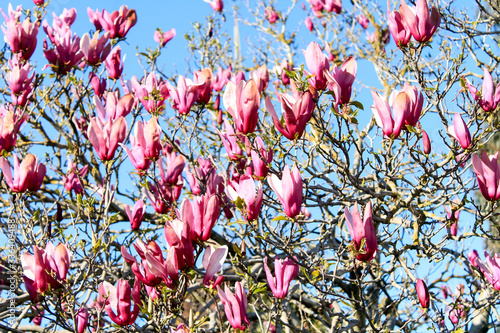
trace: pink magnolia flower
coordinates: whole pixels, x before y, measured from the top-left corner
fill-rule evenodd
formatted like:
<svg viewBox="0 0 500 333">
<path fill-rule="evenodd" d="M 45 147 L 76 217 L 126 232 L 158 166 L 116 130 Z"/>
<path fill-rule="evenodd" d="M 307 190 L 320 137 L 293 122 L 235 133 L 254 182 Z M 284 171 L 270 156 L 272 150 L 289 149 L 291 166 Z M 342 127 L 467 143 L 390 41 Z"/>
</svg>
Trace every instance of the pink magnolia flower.
<svg viewBox="0 0 500 333">
<path fill-rule="evenodd" d="M 356 76 L 357 70 L 357 63 L 355 59 L 350 55 L 343 63 L 340 68 L 335 65 L 334 66 L 332 73 L 325 71 L 325 75 L 329 83 L 328 88 L 333 91 L 335 95 L 336 105 L 349 103 L 351 96 L 352 85 L 353 85 Z"/>
<path fill-rule="evenodd" d="M 119 45 L 118 45 L 114 47 L 106 58 L 104 62 L 108 73 L 108 77 L 115 80 L 119 79 L 121 77 L 123 69 L 123 64 L 121 58 L 121 49 Z M 124 59 L 125 61 L 125 56 Z"/>
<path fill-rule="evenodd" d="M 283 171 L 282 181 L 273 173 L 268 179 L 269 184 L 278 197 L 283 207 L 285 214 L 291 218 L 293 218 L 300 214 L 303 197 L 302 192 L 302 178 L 299 170 L 296 165 L 294 165 L 291 172 L 287 164 Z"/>
<path fill-rule="evenodd" d="M 18 55 L 24 60 L 28 61 L 36 49 L 38 32 L 40 23 L 39 22 L 31 23 L 29 18 L 25 18 L 24 22 L 20 22 L 19 19 L 21 12 L 13 10 L 11 4 L 9 4 L 8 16 L 0 9 L 5 20 L 4 25 L 1 26 L 5 41 L 9 46 L 12 53 Z"/>
<path fill-rule="evenodd" d="M 109 33 L 109 39 L 120 38 L 124 38 L 130 29 L 132 27 L 136 24 L 137 20 L 137 15 L 135 9 L 128 9 L 128 6 L 122 5 L 118 11 L 114 11 L 110 14 L 104 8 L 101 13 L 97 10 L 93 11 L 88 7 L 87 11 L 90 20 L 95 26 L 97 31 L 103 29 Z"/>
<path fill-rule="evenodd" d="M 43 6 L 45 2 L 45 0 L 33 0 L 34 4 L 38 6 Z"/>
<path fill-rule="evenodd" d="M 220 206 L 218 197 L 214 194 L 210 195 L 206 194 L 201 196 L 195 196 L 192 201 L 188 200 L 187 198 L 182 201 L 178 218 L 184 222 L 189 224 L 190 237 L 193 242 L 202 241 L 206 241 L 210 238 L 212 230 L 220 214 Z"/>
<path fill-rule="evenodd" d="M 422 307 L 422 308 L 426 309 L 429 308 L 430 302 L 430 297 L 428 289 L 425 283 L 422 279 L 418 279 L 416 285 L 416 289 L 418 298 Z"/>
<path fill-rule="evenodd" d="M 454 308 L 450 309 L 449 308 L 448 314 L 450 321 L 455 325 L 459 322 L 461 318 L 465 318 L 466 317 L 468 312 L 463 304 L 454 304 Z M 460 298 L 455 301 L 460 302 Z"/>
<path fill-rule="evenodd" d="M 260 95 L 267 87 L 269 82 L 269 73 L 266 64 L 265 64 L 255 69 L 257 70 L 252 70 L 249 75 L 251 79 L 255 81 L 258 90 Z M 260 101 L 260 96 L 259 97 L 259 103 Z"/>
<path fill-rule="evenodd" d="M 172 108 L 179 111 L 180 114 L 186 115 L 190 112 L 191 108 L 198 99 L 199 95 L 201 91 L 201 84 L 194 84 L 191 80 L 187 79 L 180 75 L 177 83 L 177 87 L 172 86 L 169 82 L 166 83 L 170 96 L 172 100 Z"/>
<path fill-rule="evenodd" d="M 364 28 L 362 29 L 367 29 L 370 22 L 369 22 L 368 18 L 367 18 L 363 15 L 358 15 L 356 18 L 357 22 Z"/>
<path fill-rule="evenodd" d="M 293 66 L 290 64 L 288 62 L 286 58 L 285 57 L 282 61 L 280 66 L 274 67 L 278 69 L 276 71 L 279 76 L 281 76 L 281 80 L 284 85 L 289 85 L 290 83 L 290 79 L 287 74 L 286 70 L 291 71 L 293 70 Z"/>
<path fill-rule="evenodd" d="M 324 10 L 325 2 L 325 0 L 308 0 L 309 4 L 310 3 L 313 10 L 313 11 L 318 12 L 320 12 Z"/>
<path fill-rule="evenodd" d="M 258 121 L 258 112 L 260 105 L 260 94 L 257 85 L 253 79 L 246 82 L 242 79 L 236 86 L 233 82 L 228 82 L 226 88 L 223 98 L 223 104 L 226 109 L 231 115 L 234 121 L 236 130 L 239 132 L 246 134 L 252 133 L 255 131 Z"/>
<path fill-rule="evenodd" d="M 270 24 L 274 24 L 279 18 L 278 14 L 273 7 L 268 7 L 270 8 L 266 8 L 265 11 L 266 18 L 269 22 Z"/>
<path fill-rule="evenodd" d="M 454 117 L 453 123 L 454 124 L 448 127 L 448 131 L 460 144 L 463 149 L 469 148 L 472 142 L 471 135 L 467 126 L 467 125 L 461 116 L 457 112 Z"/>
<path fill-rule="evenodd" d="M 219 286 L 224 280 L 224 276 L 220 275 L 216 278 L 215 275 L 218 272 L 222 270 L 223 265 L 228 253 L 228 247 L 225 245 L 221 246 L 216 249 L 211 245 L 206 248 L 203 258 L 202 263 L 206 271 L 203 281 L 203 285 L 208 288 L 215 288 Z"/>
<path fill-rule="evenodd" d="M 467 81 L 467 86 L 469 91 L 473 96 L 475 101 L 482 107 L 484 111 L 488 112 L 495 111 L 500 101 L 500 83 L 497 84 L 496 88 L 494 88 L 493 80 L 491 75 L 485 67 L 484 69 L 484 74 L 481 92 L 478 91 L 476 87 L 475 87 Z"/>
<path fill-rule="evenodd" d="M 307 124 L 311 118 L 315 107 L 315 105 L 310 92 L 306 91 L 302 96 L 295 98 L 288 94 L 278 95 L 278 98 L 281 102 L 283 121 L 278 117 L 276 112 L 269 96 L 266 97 L 266 109 L 271 114 L 274 123 L 279 132 L 281 132 L 284 136 L 290 140 L 297 140 L 301 138 Z"/>
<path fill-rule="evenodd" d="M 486 151 L 482 151 L 480 158 L 477 154 L 474 154 L 472 159 L 474 172 L 475 172 L 480 190 L 486 200 L 491 201 L 497 201 L 500 197 L 500 169 L 498 163 L 498 158 L 499 152 L 493 155 L 488 155 Z"/>
<path fill-rule="evenodd" d="M 106 96 L 106 103 L 105 108 L 100 99 L 96 96 L 94 96 L 94 104 L 96 107 L 98 118 L 103 124 L 110 122 L 116 121 L 121 117 L 126 117 L 131 111 L 134 105 L 134 98 L 132 94 L 127 94 L 120 98 L 118 93 L 108 92 Z"/>
<path fill-rule="evenodd" d="M 483 264 L 483 263 L 479 258 L 475 258 L 475 261 L 479 269 L 484 276 L 492 286 L 496 290 L 500 290 L 500 254 L 496 253 L 491 257 L 489 253 L 485 251 L 484 252 L 486 260 L 487 266 Z"/>
<path fill-rule="evenodd" d="M 168 42 L 176 36 L 176 32 L 175 28 L 172 28 L 172 29 L 166 32 L 162 32 L 161 30 L 156 30 L 154 34 L 154 38 L 155 42 L 159 43 L 160 48 L 161 47 L 164 47 Z"/>
<path fill-rule="evenodd" d="M 274 269 L 276 277 L 274 278 L 267 264 L 267 256 L 264 260 L 264 267 L 266 274 L 268 284 L 273 294 L 277 298 L 282 299 L 286 297 L 290 283 L 297 275 L 299 271 L 299 265 L 291 259 L 287 258 L 283 260 L 276 257 L 274 263 Z"/>
<path fill-rule="evenodd" d="M 135 281 L 132 290 L 127 280 L 119 279 L 115 287 L 106 281 L 102 282 L 99 286 L 99 295 L 100 301 L 104 303 L 107 314 L 116 324 L 123 327 L 131 325 L 135 322 L 140 310 L 141 299 L 140 294 L 141 283 L 137 278 Z M 132 299 L 134 302 L 133 312 L 132 310 Z"/>
<path fill-rule="evenodd" d="M 77 194 L 81 194 L 84 192 L 84 188 L 79 179 L 85 177 L 88 171 L 88 165 L 86 165 L 80 169 L 78 169 L 78 165 L 74 164 L 72 160 L 68 158 L 67 172 L 65 176 L 63 176 L 63 181 L 65 189 L 70 192 L 73 191 Z"/>
<path fill-rule="evenodd" d="M 154 72 L 149 72 L 144 85 L 140 83 L 134 75 L 131 80 L 132 87 L 135 93 L 136 98 L 140 100 L 145 109 L 150 113 L 155 113 L 163 111 L 165 108 L 165 102 L 169 95 L 168 89 L 166 84 L 162 80 L 158 81 Z"/>
<path fill-rule="evenodd" d="M 354 206 L 352 214 L 349 208 L 346 207 L 344 211 L 346 222 L 348 228 L 355 246 L 355 250 L 358 251 L 357 259 L 364 262 L 372 260 L 376 254 L 378 245 L 377 241 L 377 237 L 372 219 L 372 214 L 371 201 L 365 207 L 363 219 L 361 217 L 359 212 L 357 202 Z M 365 244 L 363 249 L 360 248 L 364 238 L 365 240 Z"/>
<path fill-rule="evenodd" d="M 425 130 L 422 130 L 423 151 L 425 154 L 429 154 L 431 151 L 431 142 L 427 133 Z"/>
<path fill-rule="evenodd" d="M 14 148 L 17 141 L 17 134 L 21 125 L 25 120 L 25 118 L 19 118 L 16 114 L 14 110 L 7 110 L 4 106 L 0 106 L 0 155 L 4 150 L 8 152 Z"/>
<path fill-rule="evenodd" d="M 204 159 L 199 157 L 197 160 L 198 165 L 193 167 L 193 171 L 186 169 L 186 177 L 191 189 L 191 192 L 195 195 L 200 195 L 203 191 L 211 194 L 217 193 L 215 189 L 219 183 L 215 168 L 212 163 L 209 159 Z"/>
<path fill-rule="evenodd" d="M 7 84 L 11 92 L 12 105 L 19 105 L 22 107 L 26 105 L 32 93 L 33 87 L 33 79 L 35 74 L 33 71 L 30 76 L 31 65 L 27 62 L 21 64 L 20 60 L 17 55 L 13 55 L 12 59 L 8 61 L 11 71 L 6 74 L 6 78 Z"/>
<path fill-rule="evenodd" d="M 44 55 L 49 63 L 52 70 L 59 75 L 65 75 L 70 72 L 73 68 L 79 64 L 84 55 L 80 48 L 80 38 L 71 32 L 69 25 L 64 25 L 67 23 L 62 20 L 57 20 L 57 17 L 54 17 L 53 28 L 49 28 L 47 21 L 43 21 L 43 27 L 52 43 L 53 48 L 49 50 L 47 40 L 44 37 L 43 49 Z"/>
<path fill-rule="evenodd" d="M 313 75 L 314 76 L 308 79 L 309 84 L 317 90 L 324 90 L 327 86 L 328 82 L 325 76 L 324 72 L 329 70 L 330 67 L 328 59 L 321 49 L 319 45 L 315 42 L 311 42 L 303 53 L 305 57 L 307 67 L 310 71 L 304 71 L 307 76 Z"/>
<path fill-rule="evenodd" d="M 87 135 L 96 152 L 101 160 L 105 161 L 109 161 L 113 159 L 118 145 L 124 141 L 127 131 L 127 124 L 125 118 L 120 116 L 115 120 L 110 120 L 103 124 L 101 120 L 96 117 L 92 117 L 90 120 L 90 124 L 87 131 Z"/>
<path fill-rule="evenodd" d="M 206 104 L 210 101 L 212 92 L 212 83 L 211 83 L 213 76 L 212 72 L 210 68 L 205 68 L 205 69 L 194 72 L 193 84 L 199 86 L 198 91 L 198 95 L 197 102 L 200 103 Z"/>
<path fill-rule="evenodd" d="M 258 182 L 257 188 L 255 185 L 253 178 L 249 175 L 244 175 L 240 177 L 238 182 L 234 181 L 226 186 L 226 193 L 230 199 L 234 202 L 241 198 L 245 204 L 242 211 L 243 218 L 249 221 L 257 219 L 261 209 L 263 196 L 263 190 L 262 183 Z"/>
<path fill-rule="evenodd" d="M 38 294 L 43 293 L 50 287 L 55 288 L 61 287 L 61 283 L 65 282 L 70 265 L 71 254 L 65 244 L 61 243 L 56 247 L 50 242 L 45 247 L 45 249 L 41 249 L 35 245 L 34 248 L 34 254 L 23 253 L 21 257 L 21 264 L 23 269 L 25 285 L 32 301 L 36 300 Z"/>
<path fill-rule="evenodd" d="M 28 154 L 20 164 L 17 156 L 15 153 L 13 157 L 14 161 L 14 177 L 12 177 L 11 168 L 10 164 L 6 158 L 0 158 L 0 169 L 2 170 L 4 178 L 12 192 L 21 193 L 27 190 L 35 192 L 39 190 L 43 182 L 46 172 L 46 168 L 44 164 L 38 162 L 38 158 L 32 154 Z"/>
<path fill-rule="evenodd" d="M 238 142 L 242 143 L 246 141 L 242 135 L 236 135 L 234 129 L 229 123 L 227 119 L 225 119 L 224 122 L 225 131 L 223 132 L 217 131 L 220 137 L 230 160 L 237 161 L 241 159 L 243 155 L 243 151 L 238 144 Z"/>
<path fill-rule="evenodd" d="M 232 74 L 231 70 L 231 66 L 228 66 L 230 67 L 225 70 L 223 70 L 220 66 L 215 76 L 211 81 L 212 85 L 212 89 L 218 92 L 222 91 L 225 85 L 230 81 Z"/>
<path fill-rule="evenodd" d="M 162 180 L 168 184 L 175 185 L 182 181 L 182 176 L 181 174 L 184 169 L 186 162 L 185 158 L 182 155 L 178 154 L 174 151 L 168 153 L 161 159 L 159 159 L 157 164 Z M 167 166 L 165 174 L 163 163 Z"/>
<path fill-rule="evenodd" d="M 311 32 L 314 30 L 314 24 L 311 19 L 310 17 L 306 17 L 305 21 L 305 25 L 307 29 Z"/>
<path fill-rule="evenodd" d="M 152 117 L 146 124 L 141 121 L 138 121 L 135 129 L 135 136 L 130 136 L 130 139 L 132 147 L 130 151 L 126 146 L 123 146 L 127 153 L 131 162 L 138 171 L 142 173 L 148 170 L 152 162 L 158 159 L 162 148 L 160 140 L 161 133 L 161 129 L 156 118 Z"/>
<path fill-rule="evenodd" d="M 234 329 L 244 330 L 248 327 L 249 323 L 247 316 L 247 297 L 245 292 L 239 281 L 235 285 L 235 293 L 233 294 L 225 284 L 224 293 L 220 287 L 221 286 L 217 286 L 217 290 L 220 298 L 224 306 L 226 316 L 229 322 Z"/>
<path fill-rule="evenodd" d="M 467 257 L 470 262 L 472 266 L 478 268 L 478 261 L 479 255 L 477 251 L 478 250 L 474 250 L 470 251 Z"/>
<path fill-rule="evenodd" d="M 106 79 L 102 77 L 101 81 L 98 76 L 95 73 L 91 72 L 89 74 L 90 83 L 94 91 L 95 95 L 101 98 L 106 90 Z"/>
<path fill-rule="evenodd" d="M 109 35 L 105 34 L 99 38 L 99 32 L 95 32 L 91 40 L 89 33 L 85 33 L 82 37 L 80 41 L 80 48 L 84 55 L 85 60 L 92 66 L 98 65 L 106 59 L 109 54 L 111 50 L 111 44 L 107 43 L 108 41 L 108 36 Z"/>
<path fill-rule="evenodd" d="M 410 99 L 410 110 L 409 114 L 405 119 L 405 124 L 409 125 L 413 127 L 416 127 L 419 121 L 421 115 L 423 104 L 423 96 L 421 92 L 414 86 L 412 86 L 407 83 L 405 83 L 403 87 L 402 91 L 406 93 Z M 393 94 L 397 94 L 394 91 Z"/>
<path fill-rule="evenodd" d="M 130 208 L 130 206 L 126 205 L 126 213 L 129 219 L 131 226 L 132 230 L 139 230 L 141 224 L 146 210 L 146 208 L 144 205 L 144 201 L 141 199 L 135 203 L 135 204 L 132 211 Z"/>
<path fill-rule="evenodd" d="M 390 12 L 390 0 L 388 0 L 387 10 L 388 20 L 388 25 L 389 29 L 398 48 L 405 47 L 409 42 L 411 38 L 411 31 L 406 21 L 400 11 L 396 11 Z"/>
<path fill-rule="evenodd" d="M 273 158 L 273 152 L 272 148 L 266 149 L 263 141 L 260 137 L 256 137 L 253 147 L 252 146 L 251 156 L 253 168 L 253 174 L 255 178 L 259 179 L 263 179 L 267 176 L 269 169 L 268 165 L 272 162 Z"/>
<path fill-rule="evenodd" d="M 177 263 L 177 268 L 182 269 L 192 267 L 195 265 L 194 254 L 194 249 L 191 238 L 190 225 L 176 218 L 175 220 L 166 222 L 164 229 L 166 241 L 170 247 L 169 252 L 172 251 L 172 255 L 175 259 Z"/>
<path fill-rule="evenodd" d="M 417 0 L 417 4 L 416 7 L 410 8 L 404 0 L 401 0 L 400 12 L 407 24 L 415 40 L 422 43 L 429 41 L 439 26 L 441 21 L 441 17 L 437 8 L 433 6 L 431 11 L 429 11 L 427 0 Z"/>
<path fill-rule="evenodd" d="M 204 0 L 204 2 L 206 2 L 211 6 L 214 11 L 218 12 L 222 12 L 223 10 L 224 5 L 222 0 Z"/>
<path fill-rule="evenodd" d="M 376 105 L 372 109 L 377 125 L 383 128 L 383 132 L 386 137 L 395 139 L 399 136 L 406 120 L 409 116 L 411 111 L 411 100 L 406 92 L 401 92 L 394 98 L 393 107 L 394 119 L 391 114 L 391 108 L 387 102 L 376 91 L 372 90 L 372 96 Z"/>
<path fill-rule="evenodd" d="M 134 257 L 128 252 L 124 246 L 121 247 L 121 253 L 125 261 L 132 266 L 132 271 L 138 280 L 145 284 L 146 286 L 155 287 L 164 280 L 168 287 L 173 287 L 173 282 L 169 274 L 177 273 L 177 268 L 171 265 L 164 258 L 161 249 L 155 241 L 149 241 L 147 245 L 139 239 L 133 244 L 143 263 L 138 263 Z"/>
<path fill-rule="evenodd" d="M 88 325 L 89 318 L 89 314 L 88 309 L 82 306 L 78 311 L 76 315 L 77 329 L 78 333 L 84 333 Z"/>
<path fill-rule="evenodd" d="M 239 71 L 230 81 L 237 85 L 239 82 L 243 80 L 244 81 L 246 80 L 245 75 L 243 71 Z"/>
<path fill-rule="evenodd" d="M 335 13 L 340 14 L 342 9 L 342 5 L 341 0 L 324 0 L 324 9 L 329 12 L 330 12 L 334 11 Z"/>
</svg>

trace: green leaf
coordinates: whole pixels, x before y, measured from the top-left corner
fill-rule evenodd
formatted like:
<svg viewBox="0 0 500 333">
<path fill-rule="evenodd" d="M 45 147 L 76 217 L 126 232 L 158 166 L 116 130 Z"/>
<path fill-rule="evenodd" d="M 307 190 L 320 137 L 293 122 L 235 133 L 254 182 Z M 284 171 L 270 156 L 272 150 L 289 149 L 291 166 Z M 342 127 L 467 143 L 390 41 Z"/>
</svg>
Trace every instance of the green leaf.
<svg viewBox="0 0 500 333">
<path fill-rule="evenodd" d="M 352 105 L 353 105 L 359 109 L 364 110 L 364 108 L 363 104 L 357 101 L 353 101 L 349 103 Z"/>
<path fill-rule="evenodd" d="M 280 215 L 276 217 L 271 220 L 271 222 L 286 220 L 288 220 L 288 218 L 286 216 Z"/>
</svg>

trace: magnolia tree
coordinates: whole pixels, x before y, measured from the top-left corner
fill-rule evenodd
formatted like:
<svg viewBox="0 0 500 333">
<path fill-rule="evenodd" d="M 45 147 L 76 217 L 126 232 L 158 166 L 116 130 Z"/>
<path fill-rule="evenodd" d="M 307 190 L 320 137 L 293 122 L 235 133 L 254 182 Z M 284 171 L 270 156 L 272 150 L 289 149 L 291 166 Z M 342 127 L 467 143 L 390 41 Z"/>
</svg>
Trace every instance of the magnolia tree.
<svg viewBox="0 0 500 333">
<path fill-rule="evenodd" d="M 71 30 L 77 14 L 75 8 L 52 14 L 43 0 L 35 0 L 32 10 L 11 5 L 3 8 L 2 97 L 0 112 L 1 224 L 3 239 L 1 273 L 0 329 L 7 332 L 385 332 L 394 331 L 485 332 L 500 325 L 500 255 L 489 249 L 500 239 L 495 225 L 500 188 L 499 152 L 491 151 L 499 123 L 495 114 L 500 98 L 496 67 L 500 59 L 496 39 L 500 15 L 497 4 L 445 1 L 388 2 L 325 0 L 252 2 L 235 5 L 213 0 L 206 5 L 207 21 L 194 24 L 184 43 L 191 53 L 186 73 L 167 74 L 159 58 L 176 31 L 147 31 L 157 48 L 137 51 L 144 72 L 132 73 L 124 66 L 122 49 L 141 14 L 126 6 L 80 12 L 77 20 L 87 22 L 89 32 L 79 36 Z M 37 47 L 44 49 L 41 62 L 31 58 Z M 242 48 L 240 29 L 250 32 Z"/>
</svg>

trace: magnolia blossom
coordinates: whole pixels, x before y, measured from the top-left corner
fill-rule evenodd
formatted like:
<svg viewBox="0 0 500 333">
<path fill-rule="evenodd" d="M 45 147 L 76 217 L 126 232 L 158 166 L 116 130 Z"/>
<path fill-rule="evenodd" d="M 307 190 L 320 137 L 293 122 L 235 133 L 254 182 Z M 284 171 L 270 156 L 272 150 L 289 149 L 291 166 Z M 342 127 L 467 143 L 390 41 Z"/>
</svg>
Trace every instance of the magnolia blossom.
<svg viewBox="0 0 500 333">
<path fill-rule="evenodd" d="M 252 177 L 248 175 L 244 175 L 239 178 L 239 182 L 233 181 L 226 186 L 226 193 L 230 199 L 234 202 L 241 198 L 245 205 L 242 211 L 243 218 L 249 221 L 257 219 L 262 205 L 263 194 L 263 190 L 262 183 L 258 182 L 257 188 L 255 185 L 254 181 Z"/>
<path fill-rule="evenodd" d="M 297 275 L 299 272 L 299 265 L 292 260 L 288 258 L 282 259 L 275 258 L 274 264 L 275 278 L 273 277 L 269 268 L 267 264 L 267 256 L 264 260 L 264 267 L 266 274 L 268 284 L 273 294 L 277 298 L 282 299 L 286 297 L 290 283 Z"/>
<path fill-rule="evenodd" d="M 497 201 L 500 197 L 500 168 L 498 162 L 498 158 L 499 152 L 493 155 L 489 155 L 483 150 L 480 157 L 476 154 L 474 154 L 472 159 L 474 171 L 477 177 L 477 181 L 481 192 L 485 199 L 489 201 Z"/>
<path fill-rule="evenodd" d="M 416 289 L 418 298 L 422 307 L 423 308 L 427 309 L 429 307 L 430 303 L 430 297 L 428 289 L 424 281 L 420 279 L 418 279 L 416 285 Z"/>
<path fill-rule="evenodd" d="M 220 206 L 218 197 L 214 194 L 210 195 L 206 194 L 201 196 L 197 196 L 191 201 L 186 198 L 181 204 L 178 214 L 179 219 L 189 224 L 190 228 L 190 237 L 192 241 L 206 241 L 210 238 L 211 232 L 220 214 Z"/>
<path fill-rule="evenodd" d="M 357 68 L 357 63 L 355 59 L 350 55 L 343 63 L 340 68 L 335 65 L 334 66 L 332 73 L 325 71 L 325 74 L 328 81 L 329 82 L 328 87 L 335 95 L 336 105 L 349 103 L 351 95 L 351 90 L 356 76 Z"/>
<path fill-rule="evenodd" d="M 107 43 L 108 41 L 108 33 L 105 34 L 99 38 L 99 33 L 95 32 L 91 40 L 89 33 L 85 33 L 80 41 L 80 47 L 88 64 L 94 66 L 99 64 L 106 59 L 109 54 L 111 50 L 111 44 Z"/>
<path fill-rule="evenodd" d="M 360 214 L 357 203 L 354 206 L 352 213 L 350 209 L 346 207 L 344 211 L 347 226 L 352 238 L 356 251 L 358 251 L 356 258 L 361 261 L 370 261 L 375 257 L 378 245 L 376 232 L 373 224 L 372 215 L 371 202 L 367 203 L 362 219 Z M 364 247 L 360 248 L 362 243 L 364 238 Z"/>
<path fill-rule="evenodd" d="M 456 113 L 453 121 L 453 125 L 449 126 L 448 129 L 449 133 L 458 141 L 463 149 L 469 148 L 472 142 L 471 135 L 467 126 L 467 125 L 461 116 L 457 113 Z"/>
<path fill-rule="evenodd" d="M 287 138 L 290 140 L 296 140 L 301 138 L 308 122 L 311 119 L 315 106 L 311 93 L 307 91 L 301 96 L 296 98 L 288 94 L 278 95 L 281 104 L 283 122 L 276 112 L 269 96 L 266 97 L 266 109 L 271 115 L 276 128 L 280 132 Z"/>
<path fill-rule="evenodd" d="M 224 281 L 224 276 L 221 275 L 215 278 L 216 273 L 222 270 L 223 265 L 228 253 L 228 247 L 225 245 L 221 246 L 216 249 L 211 245 L 205 249 L 205 251 L 202 262 L 203 266 L 206 271 L 205 276 L 203 280 L 203 285 L 208 288 L 214 288 L 220 285 Z"/>
<path fill-rule="evenodd" d="M 70 267 L 71 255 L 66 244 L 61 243 L 55 247 L 50 241 L 44 249 L 34 246 L 34 254 L 23 253 L 21 257 L 21 264 L 23 269 L 25 285 L 32 301 L 36 300 L 38 294 L 43 293 L 49 288 L 59 288 L 66 279 Z"/>
<path fill-rule="evenodd" d="M 137 201 L 131 211 L 130 206 L 126 205 L 126 213 L 130 221 L 132 230 L 139 230 L 141 224 L 146 210 L 146 207 L 144 206 L 144 202 L 141 198 L 141 200 Z"/>
<path fill-rule="evenodd" d="M 484 111 L 489 112 L 495 111 L 500 101 L 500 83 L 497 84 L 496 89 L 494 86 L 492 77 L 488 70 L 484 67 L 484 74 L 482 86 L 481 91 L 478 91 L 476 87 L 475 87 L 467 81 L 467 86 L 469 91 L 473 96 L 474 100 L 482 107 Z"/>
<path fill-rule="evenodd" d="M 229 322 L 234 329 L 244 330 L 248 327 L 249 323 L 247 316 L 247 297 L 245 292 L 239 281 L 235 285 L 235 293 L 233 294 L 225 284 L 224 291 L 218 286 L 217 287 L 218 294 L 224 306 L 226 316 Z"/>
<path fill-rule="evenodd" d="M 172 103 L 172 108 L 179 111 L 180 114 L 187 115 L 190 111 L 195 102 L 197 101 L 200 93 L 200 84 L 196 84 L 180 75 L 177 83 L 177 87 L 172 86 L 169 82 L 166 83 Z"/>
<path fill-rule="evenodd" d="M 306 75 L 308 76 L 312 75 L 312 77 L 308 79 L 309 84 L 317 90 L 324 90 L 328 83 L 324 72 L 329 70 L 330 67 L 328 59 L 321 49 L 319 45 L 315 42 L 311 42 L 308 46 L 306 50 L 303 50 L 303 52 L 306 62 L 307 67 L 309 71 L 305 71 Z"/>
<path fill-rule="evenodd" d="M 110 39 L 119 38 L 124 38 L 130 29 L 132 27 L 136 24 L 137 20 L 137 15 L 135 9 L 128 9 L 128 6 L 122 5 L 118 11 L 113 11 L 112 13 L 108 13 L 104 8 L 101 13 L 97 10 L 93 11 L 88 7 L 87 11 L 90 20 L 95 26 L 97 31 L 103 29 L 108 32 Z"/>
<path fill-rule="evenodd" d="M 222 12 L 224 7 L 223 0 L 203 0 L 206 2 L 210 5 L 215 12 Z"/>
<path fill-rule="evenodd" d="M 37 43 L 37 36 L 39 29 L 40 22 L 31 23 L 28 17 L 22 22 L 18 21 L 21 13 L 21 7 L 19 7 L 14 11 L 11 4 L 9 2 L 8 13 L 10 15 L 6 15 L 2 9 L 0 9 L 5 20 L 4 25 L 1 26 L 5 41 L 9 46 L 12 53 L 19 56 L 26 61 L 30 59 L 35 50 Z"/>
<path fill-rule="evenodd" d="M 154 34 L 154 40 L 161 46 L 159 47 L 164 47 L 168 42 L 176 36 L 176 32 L 175 28 L 172 28 L 172 29 L 166 32 L 162 32 L 161 30 L 156 30 Z"/>
<path fill-rule="evenodd" d="M 135 280 L 133 288 L 131 290 L 129 283 L 125 280 L 121 279 L 117 281 L 116 287 L 105 281 L 99 285 L 99 301 L 104 305 L 108 315 L 117 325 L 124 326 L 132 325 L 135 321 L 139 313 L 141 301 L 140 292 L 141 284 L 138 279 Z M 133 310 L 132 309 L 132 300 L 134 301 Z"/>
<path fill-rule="evenodd" d="M 14 176 L 12 176 L 10 164 L 6 158 L 2 157 L 0 159 L 0 168 L 3 172 L 3 176 L 7 184 L 12 191 L 20 193 L 27 190 L 35 192 L 41 188 L 46 172 L 46 168 L 44 164 L 39 162 L 37 157 L 32 154 L 28 154 L 20 165 L 17 155 L 13 154 L 14 164 Z"/>
<path fill-rule="evenodd" d="M 145 84 L 140 84 L 135 76 L 132 77 L 131 82 L 133 89 L 135 93 L 135 97 L 139 99 L 146 110 L 151 113 L 162 112 L 165 108 L 165 102 L 169 96 L 169 92 L 166 84 L 162 80 L 158 81 L 154 72 L 150 72 L 146 78 Z"/>
<path fill-rule="evenodd" d="M 25 106 L 32 93 L 33 87 L 33 81 L 35 73 L 33 71 L 30 77 L 30 70 L 32 69 L 29 63 L 25 61 L 24 65 L 22 65 L 16 54 L 9 61 L 10 72 L 6 74 L 6 80 L 11 93 L 12 104 L 15 105 Z"/>
<path fill-rule="evenodd" d="M 46 39 L 44 39 L 43 46 L 44 55 L 49 63 L 52 70 L 59 75 L 65 75 L 79 64 L 84 55 L 80 48 L 80 38 L 70 30 L 70 25 L 74 20 L 71 16 L 67 16 L 64 20 L 54 16 L 52 28 L 48 25 L 47 21 L 43 21 L 43 27 L 49 38 L 54 48 L 49 49 Z M 76 10 L 74 14 L 76 17 Z"/>
<path fill-rule="evenodd" d="M 302 178 L 299 170 L 295 164 L 293 167 L 291 172 L 287 164 L 283 171 L 283 175 L 281 180 L 273 173 L 268 179 L 268 183 L 276 194 L 283 207 L 285 214 L 291 218 L 293 218 L 300 214 L 302 202 Z"/>
<path fill-rule="evenodd" d="M 400 11 L 390 11 L 390 5 L 392 1 L 388 0 L 387 8 L 388 24 L 389 29 L 394 39 L 396 44 L 399 48 L 404 47 L 408 44 L 411 38 L 411 31 L 406 21 Z"/>
<path fill-rule="evenodd" d="M 410 8 L 404 0 L 401 0 L 400 12 L 403 17 L 415 40 L 422 43 L 430 40 L 439 26 L 441 21 L 441 17 L 437 8 L 433 6 L 430 12 L 427 1 L 428 0 L 417 0 L 416 7 Z"/>
<path fill-rule="evenodd" d="M 106 56 L 105 63 L 106 69 L 108 73 L 108 77 L 112 79 L 116 80 L 120 78 L 123 70 L 123 63 L 121 59 L 121 49 L 119 45 L 116 45 L 111 51 L 107 57 Z M 124 62 L 125 58 L 125 56 L 123 60 Z"/>
<path fill-rule="evenodd" d="M 72 160 L 68 158 L 67 172 L 65 176 L 63 176 L 63 181 L 65 189 L 70 192 L 73 191 L 77 194 L 81 194 L 84 192 L 84 188 L 80 180 L 87 174 L 89 165 L 86 165 L 80 169 L 78 167 Z"/>
<path fill-rule="evenodd" d="M 246 134 L 252 133 L 255 131 L 258 121 L 258 112 L 260 105 L 260 93 L 257 85 L 255 81 L 252 79 L 247 82 L 241 80 L 236 86 L 233 82 L 228 82 L 226 88 L 223 98 L 223 103 L 225 108 L 231 115 L 235 123 L 235 127 L 237 131 Z"/>
<path fill-rule="evenodd" d="M 383 128 L 383 132 L 386 137 L 394 139 L 399 137 L 401 130 L 402 130 L 406 120 L 411 114 L 411 100 L 409 96 L 406 92 L 402 92 L 398 93 L 393 100 L 392 107 L 394 116 L 391 115 L 391 105 L 379 95 L 376 91 L 372 90 L 372 96 L 376 105 L 372 109 L 372 111 L 378 126 Z"/>
<path fill-rule="evenodd" d="M 17 135 L 20 127 L 26 118 L 24 117 L 19 119 L 16 113 L 12 110 L 7 110 L 4 106 L 0 106 L 0 155 L 4 151 L 8 152 L 12 150 L 16 144 L 17 140 Z"/>
</svg>

